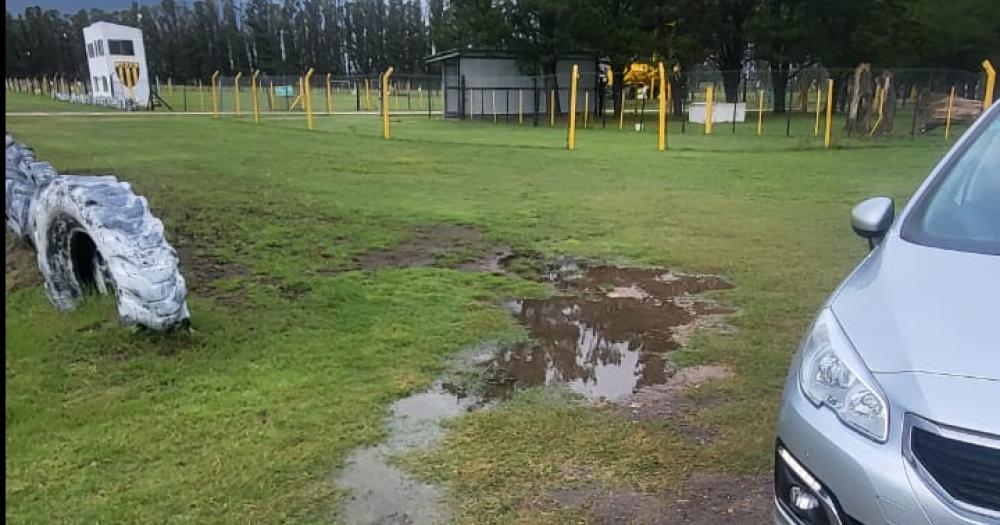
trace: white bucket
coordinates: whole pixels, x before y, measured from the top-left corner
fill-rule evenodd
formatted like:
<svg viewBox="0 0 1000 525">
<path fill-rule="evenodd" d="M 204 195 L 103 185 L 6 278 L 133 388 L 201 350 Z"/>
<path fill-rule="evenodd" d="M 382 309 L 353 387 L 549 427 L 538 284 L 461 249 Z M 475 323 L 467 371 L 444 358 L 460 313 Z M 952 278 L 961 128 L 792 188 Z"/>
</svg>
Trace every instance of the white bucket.
<svg viewBox="0 0 1000 525">
<path fill-rule="evenodd" d="M 636 122 L 638 123 L 634 123 L 635 131 L 637 132 L 641 132 L 644 124 Z"/>
</svg>

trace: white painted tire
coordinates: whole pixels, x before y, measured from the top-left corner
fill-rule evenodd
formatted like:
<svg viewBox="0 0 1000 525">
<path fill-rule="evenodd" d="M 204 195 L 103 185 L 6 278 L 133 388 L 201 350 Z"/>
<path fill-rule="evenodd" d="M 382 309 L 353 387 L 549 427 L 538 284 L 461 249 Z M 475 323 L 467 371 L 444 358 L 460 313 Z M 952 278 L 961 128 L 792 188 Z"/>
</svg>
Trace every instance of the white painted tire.
<svg viewBox="0 0 1000 525">
<path fill-rule="evenodd" d="M 29 226 L 48 298 L 58 309 L 67 310 L 76 307 L 89 287 L 102 294 L 112 292 L 116 295 L 119 318 L 124 325 L 139 325 L 155 330 L 166 330 L 187 324 L 190 315 L 186 302 L 186 284 L 179 271 L 177 253 L 164 237 L 162 222 L 150 214 L 146 199 L 133 193 L 129 184 L 110 176 L 56 176 L 44 187 L 30 205 Z"/>
</svg>

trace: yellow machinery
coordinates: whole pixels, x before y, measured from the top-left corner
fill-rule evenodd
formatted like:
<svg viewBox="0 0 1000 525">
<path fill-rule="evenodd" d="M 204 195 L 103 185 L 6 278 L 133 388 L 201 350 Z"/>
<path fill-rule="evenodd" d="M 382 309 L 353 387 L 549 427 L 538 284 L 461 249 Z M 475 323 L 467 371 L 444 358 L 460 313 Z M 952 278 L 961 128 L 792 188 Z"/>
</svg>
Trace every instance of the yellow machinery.
<svg viewBox="0 0 1000 525">
<path fill-rule="evenodd" d="M 640 84 L 651 88 L 656 81 L 656 79 L 659 74 L 658 68 L 648 64 L 637 62 L 633 62 L 627 69 L 622 81 L 623 85 Z"/>
</svg>

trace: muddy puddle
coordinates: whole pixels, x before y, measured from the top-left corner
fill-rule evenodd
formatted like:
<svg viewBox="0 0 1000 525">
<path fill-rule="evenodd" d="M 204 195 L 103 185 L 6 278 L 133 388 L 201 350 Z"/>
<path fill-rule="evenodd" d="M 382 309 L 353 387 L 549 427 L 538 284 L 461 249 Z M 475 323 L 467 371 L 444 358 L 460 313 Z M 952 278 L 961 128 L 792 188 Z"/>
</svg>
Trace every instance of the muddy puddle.
<svg viewBox="0 0 1000 525">
<path fill-rule="evenodd" d="M 564 261 L 550 268 L 547 277 L 560 293 L 550 298 L 509 301 L 507 306 L 516 320 L 528 330 L 531 340 L 513 345 L 502 351 L 491 364 L 493 380 L 488 394 L 503 399 L 519 388 L 542 385 L 560 384 L 588 398 L 615 401 L 625 399 L 644 387 L 666 383 L 674 372 L 667 365 L 666 354 L 679 348 L 699 324 L 727 312 L 714 302 L 698 295 L 732 286 L 717 276 L 679 274 L 660 269 L 605 266 L 584 267 L 572 261 Z"/>
<path fill-rule="evenodd" d="M 707 320 L 717 319 L 730 312 L 699 294 L 732 286 L 717 276 L 679 274 L 660 269 L 597 266 L 587 267 L 567 258 L 545 266 L 535 277 L 551 283 L 558 293 L 550 298 L 509 301 L 507 306 L 513 317 L 529 331 L 529 341 L 511 344 L 488 344 L 461 351 L 450 366 L 451 372 L 474 371 L 476 377 L 486 377 L 486 384 L 456 386 L 441 379 L 429 389 L 395 402 L 385 423 L 389 436 L 381 443 L 354 451 L 333 483 L 348 492 L 337 518 L 347 524 L 414 525 L 448 522 L 450 514 L 440 488 L 416 479 L 394 465 L 392 458 L 432 446 L 444 434 L 444 421 L 508 398 L 519 388 L 543 385 L 563 385 L 587 398 L 617 402 L 633 411 L 637 420 L 646 414 L 674 414 L 675 392 L 711 379 L 728 377 L 728 371 L 700 367 L 679 374 L 668 366 L 667 354 L 679 348 Z M 644 392 L 646 397 L 635 397 L 636 392 Z"/>
</svg>

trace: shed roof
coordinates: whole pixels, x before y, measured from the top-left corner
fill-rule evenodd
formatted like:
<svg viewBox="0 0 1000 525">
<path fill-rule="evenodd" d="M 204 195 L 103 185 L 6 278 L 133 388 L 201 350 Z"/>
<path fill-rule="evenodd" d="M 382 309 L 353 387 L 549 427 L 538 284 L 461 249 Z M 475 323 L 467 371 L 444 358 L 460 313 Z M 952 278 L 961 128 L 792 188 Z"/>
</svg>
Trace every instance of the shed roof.
<svg viewBox="0 0 1000 525">
<path fill-rule="evenodd" d="M 442 51 L 424 58 L 425 63 L 430 64 L 454 58 L 473 58 L 512 59 L 516 58 L 515 52 L 508 50 L 473 48 L 462 49 L 456 48 Z M 563 53 L 559 58 L 562 60 L 577 58 L 598 60 L 598 53 L 585 51 Z"/>
</svg>

